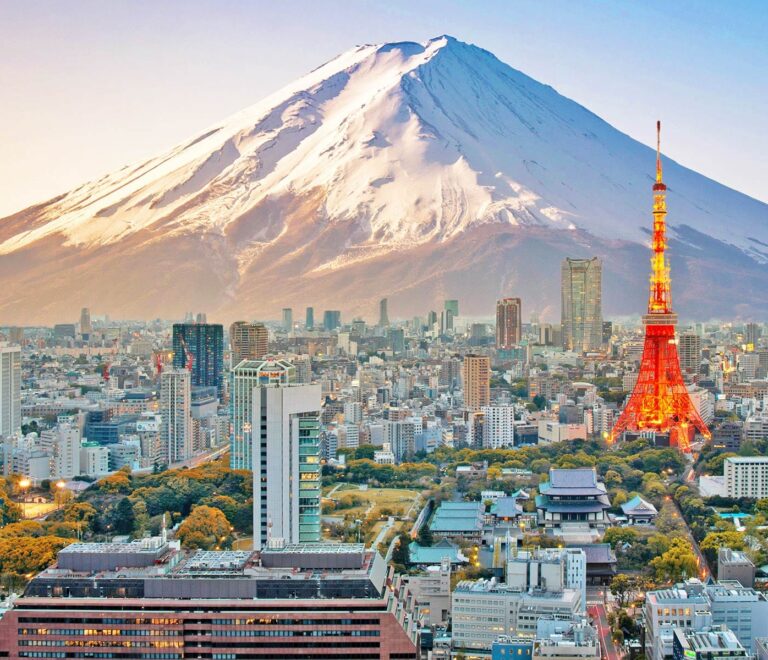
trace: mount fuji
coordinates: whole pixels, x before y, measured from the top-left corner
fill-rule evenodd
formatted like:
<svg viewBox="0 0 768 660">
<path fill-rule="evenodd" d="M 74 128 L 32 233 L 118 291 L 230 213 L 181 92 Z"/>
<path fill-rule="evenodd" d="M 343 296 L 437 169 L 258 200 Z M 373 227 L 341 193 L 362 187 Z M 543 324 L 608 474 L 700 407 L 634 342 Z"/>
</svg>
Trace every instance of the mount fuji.
<svg viewBox="0 0 768 660">
<path fill-rule="evenodd" d="M 459 298 L 463 314 L 489 315 L 498 296 L 522 296 L 525 309 L 555 320 L 559 315 L 560 261 L 565 257 L 600 256 L 603 260 L 605 314 L 642 314 L 646 305 L 655 153 L 575 102 L 505 64 L 486 51 L 444 35 L 426 42 L 359 46 L 339 56 L 276 93 L 155 158 L 123 168 L 58 197 L 0 220 L 0 320 L 6 323 L 49 323 L 73 317 L 81 306 L 122 318 L 181 317 L 188 309 L 203 309 L 213 319 L 277 318 L 281 307 L 341 309 L 346 318 L 360 313 L 374 319 L 378 297 L 389 297 L 392 316 L 403 318 L 437 308 L 442 298 Z M 674 302 L 677 312 L 689 319 L 765 316 L 768 311 L 768 206 L 664 158 Z"/>
</svg>

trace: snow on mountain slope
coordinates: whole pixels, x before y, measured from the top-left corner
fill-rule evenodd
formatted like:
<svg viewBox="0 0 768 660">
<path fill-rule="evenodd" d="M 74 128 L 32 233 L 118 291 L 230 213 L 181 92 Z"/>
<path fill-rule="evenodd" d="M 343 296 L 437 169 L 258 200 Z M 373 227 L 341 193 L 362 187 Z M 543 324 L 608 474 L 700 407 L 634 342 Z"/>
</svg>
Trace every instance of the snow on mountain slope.
<svg viewBox="0 0 768 660">
<path fill-rule="evenodd" d="M 97 269 L 130 256 L 134 265 L 160 253 L 165 268 L 196 269 L 190 282 L 205 281 L 210 287 L 208 307 L 237 315 L 238 304 L 248 299 L 247 312 L 262 315 L 279 307 L 276 290 L 251 301 L 254 275 L 280 271 L 280 281 L 296 280 L 293 297 L 333 301 L 338 289 L 324 291 L 320 280 L 385 258 L 399 262 L 414 258 L 419 248 L 474 241 L 473 236 L 512 236 L 516 245 L 533 235 L 590 252 L 608 251 L 617 240 L 639 247 L 648 240 L 654 152 L 618 131 L 581 106 L 499 61 L 491 53 L 444 36 L 425 42 L 361 46 L 344 53 L 271 96 L 158 157 L 103 177 L 56 199 L 0 221 L 0 255 L 12 256 L 14 285 L 58 292 L 47 313 L 75 295 L 52 280 L 63 273 L 42 263 L 53 255 L 64 254 L 77 266 L 79 295 L 89 295 L 116 312 L 136 306 L 137 300 L 122 300 L 108 280 L 96 287 L 86 278 Z M 768 257 L 768 206 L 665 159 L 665 179 L 669 185 L 670 235 L 686 258 L 684 273 L 694 276 L 692 264 L 714 252 L 728 253 L 733 270 L 759 278 Z M 410 287 L 395 276 L 377 281 L 366 295 L 371 298 Z M 163 303 L 193 307 L 197 287 Z M 179 264 L 166 252 L 172 248 L 189 259 L 204 258 L 207 265 Z M 0 293 L 0 310 L 10 314 L 18 295 Z M 438 295 L 437 269 L 425 279 L 427 289 Z M 644 283 L 647 271 L 644 265 L 633 278 Z M 513 286 L 531 286 L 519 272 Z M 127 265 L 123 277 L 142 278 Z M 356 311 L 367 306 L 361 297 L 353 305 Z M 156 255 L 146 269 L 157 267 Z M 422 262 L 431 254 L 420 250 Z"/>
</svg>

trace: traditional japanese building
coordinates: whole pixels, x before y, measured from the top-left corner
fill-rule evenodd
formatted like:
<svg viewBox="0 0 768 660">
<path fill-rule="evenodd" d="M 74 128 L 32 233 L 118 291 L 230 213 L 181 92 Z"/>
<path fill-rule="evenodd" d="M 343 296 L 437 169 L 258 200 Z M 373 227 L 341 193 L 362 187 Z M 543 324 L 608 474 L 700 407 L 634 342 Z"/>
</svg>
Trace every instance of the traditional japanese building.
<svg viewBox="0 0 768 660">
<path fill-rule="evenodd" d="M 599 482 L 594 468 L 582 468 L 570 469 L 550 468 L 549 481 L 542 483 L 539 487 L 539 495 L 535 498 L 539 524 L 544 526 L 547 532 L 556 535 L 602 533 L 608 523 L 607 511 L 610 505 L 605 485 Z"/>
</svg>

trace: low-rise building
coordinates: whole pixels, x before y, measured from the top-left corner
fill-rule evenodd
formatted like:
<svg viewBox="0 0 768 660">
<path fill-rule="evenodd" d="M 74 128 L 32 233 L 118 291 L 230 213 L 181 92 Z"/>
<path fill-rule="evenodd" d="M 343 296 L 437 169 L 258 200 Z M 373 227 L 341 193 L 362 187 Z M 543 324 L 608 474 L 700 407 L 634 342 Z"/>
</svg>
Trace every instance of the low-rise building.
<svg viewBox="0 0 768 660">
<path fill-rule="evenodd" d="M 394 577 L 381 555 L 356 544 L 303 544 L 264 548 L 261 552 L 199 551 L 187 556 L 161 538 L 124 544 L 74 544 L 59 553 L 59 564 L 42 572 L 30 582 L 25 593 L 0 617 L 0 648 L 10 658 L 121 657 L 120 651 L 130 645 L 131 657 L 144 659 L 198 657 L 244 660 L 253 658 L 346 656 L 351 658 L 416 659 L 418 637 L 416 616 L 389 586 Z"/>
<path fill-rule="evenodd" d="M 538 621 L 543 617 L 549 617 L 555 620 L 570 621 L 579 614 L 581 595 L 577 590 L 567 589 L 558 592 L 538 590 L 523 591 L 500 584 L 492 580 L 461 581 L 453 592 L 452 605 L 453 646 L 455 651 L 471 654 L 480 650 L 489 656 L 493 643 L 502 635 L 535 637 Z"/>
<path fill-rule="evenodd" d="M 688 631 L 677 629 L 673 631 L 673 660 L 722 660 L 730 658 L 747 658 L 750 654 L 739 641 L 735 634 L 725 626 L 717 629 L 698 631 Z"/>
<path fill-rule="evenodd" d="M 744 552 L 733 550 L 729 548 L 721 547 L 718 552 L 718 579 L 722 581 L 737 581 L 744 587 L 753 588 L 755 583 L 756 566 Z"/>
</svg>

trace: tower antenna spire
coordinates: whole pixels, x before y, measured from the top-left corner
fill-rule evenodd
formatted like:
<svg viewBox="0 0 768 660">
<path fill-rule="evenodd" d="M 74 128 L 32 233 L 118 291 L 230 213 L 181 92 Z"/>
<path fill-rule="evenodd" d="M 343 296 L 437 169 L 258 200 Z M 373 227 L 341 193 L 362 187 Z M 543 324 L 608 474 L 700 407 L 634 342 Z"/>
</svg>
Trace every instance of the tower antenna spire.
<svg viewBox="0 0 768 660">
<path fill-rule="evenodd" d="M 657 147 L 656 170 L 656 182 L 661 184 L 662 180 L 662 170 L 660 154 L 660 140 L 661 124 L 660 120 L 657 120 Z"/>
</svg>

